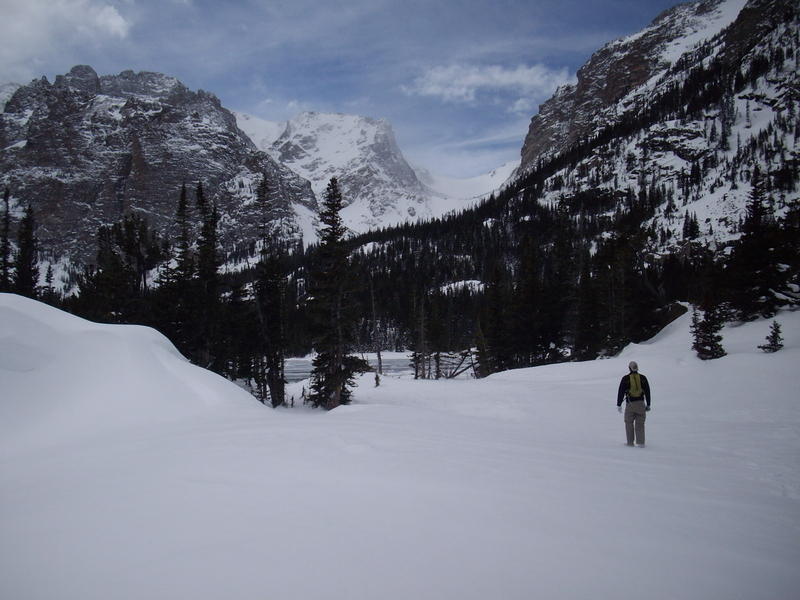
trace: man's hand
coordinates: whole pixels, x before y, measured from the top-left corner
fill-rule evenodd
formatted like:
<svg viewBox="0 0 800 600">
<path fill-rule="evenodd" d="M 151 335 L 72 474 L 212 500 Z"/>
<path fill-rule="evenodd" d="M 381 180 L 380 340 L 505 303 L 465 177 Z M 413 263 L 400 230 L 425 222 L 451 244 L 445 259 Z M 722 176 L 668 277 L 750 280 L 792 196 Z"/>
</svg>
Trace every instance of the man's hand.
<svg viewBox="0 0 800 600">
<path fill-rule="evenodd" d="M 648 412 L 652 409 L 651 408 L 650 406 L 646 406 L 646 412 Z"/>
<path fill-rule="evenodd" d="M 618 413 L 622 413 L 623 411 L 622 406 L 617 406 Z"/>
</svg>

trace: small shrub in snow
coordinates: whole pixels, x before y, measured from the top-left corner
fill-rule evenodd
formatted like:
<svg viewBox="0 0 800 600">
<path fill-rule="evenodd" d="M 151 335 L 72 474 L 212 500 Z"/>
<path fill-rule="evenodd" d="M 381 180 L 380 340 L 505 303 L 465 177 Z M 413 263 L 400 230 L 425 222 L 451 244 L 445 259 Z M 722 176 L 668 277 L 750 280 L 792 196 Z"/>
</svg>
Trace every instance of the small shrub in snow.
<svg viewBox="0 0 800 600">
<path fill-rule="evenodd" d="M 783 348 L 783 339 L 781 335 L 781 326 L 777 321 L 773 321 L 771 327 L 770 332 L 766 339 L 766 343 L 757 347 L 768 353 L 773 353 L 778 351 Z"/>
</svg>

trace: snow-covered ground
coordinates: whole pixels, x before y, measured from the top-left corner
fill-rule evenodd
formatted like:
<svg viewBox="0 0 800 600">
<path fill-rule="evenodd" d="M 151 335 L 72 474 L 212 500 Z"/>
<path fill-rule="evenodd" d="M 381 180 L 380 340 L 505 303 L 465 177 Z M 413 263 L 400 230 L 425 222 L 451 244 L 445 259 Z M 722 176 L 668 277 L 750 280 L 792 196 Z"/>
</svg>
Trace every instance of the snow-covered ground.
<svg viewBox="0 0 800 600">
<path fill-rule="evenodd" d="M 31 301 L 0 293 L 0 597 L 12 599 L 214 599 L 287 598 L 310 599 L 498 599 L 677 598 L 786 600 L 800 590 L 800 402 L 800 312 L 779 315 L 787 348 L 770 356 L 756 349 L 770 329 L 765 321 L 725 329 L 726 358 L 703 364 L 689 351 L 688 316 L 681 318 L 648 343 L 630 347 L 615 359 L 511 371 L 482 380 L 423 382 L 385 377 L 379 388 L 365 375 L 352 405 L 327 413 L 304 408 L 270 410 L 262 407 L 233 384 L 186 363 L 162 336 L 142 327 L 94 325 Z M 646 449 L 624 447 L 623 423 L 614 406 L 617 383 L 630 359 L 637 359 L 654 392 Z"/>
</svg>

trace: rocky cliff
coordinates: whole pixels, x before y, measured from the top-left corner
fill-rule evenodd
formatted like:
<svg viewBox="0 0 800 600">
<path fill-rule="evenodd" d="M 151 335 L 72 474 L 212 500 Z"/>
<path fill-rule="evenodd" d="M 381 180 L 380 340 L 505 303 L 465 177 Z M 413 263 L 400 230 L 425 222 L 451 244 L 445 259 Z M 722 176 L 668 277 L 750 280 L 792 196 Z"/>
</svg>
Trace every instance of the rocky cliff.
<svg viewBox="0 0 800 600">
<path fill-rule="evenodd" d="M 175 78 L 157 73 L 124 71 L 118 75 L 98 76 L 90 66 L 77 66 L 51 83 L 44 78 L 13 90 L 0 117 L 0 185 L 9 187 L 16 212 L 29 203 L 33 204 L 38 224 L 37 234 L 44 254 L 55 259 L 68 258 L 70 262 L 92 262 L 95 232 L 100 225 L 116 221 L 129 211 L 144 215 L 155 229 L 164 232 L 172 228 L 180 187 L 184 183 L 193 188 L 199 181 L 219 207 L 221 238 L 226 251 L 234 251 L 256 239 L 261 210 L 254 197 L 260 180 L 267 176 L 274 201 L 280 204 L 284 235 L 299 239 L 303 226 L 294 215 L 298 211 L 312 214 L 317 204 L 309 183 L 258 149 L 237 126 L 235 118 L 212 93 L 189 90 Z"/>
<path fill-rule="evenodd" d="M 644 198 L 655 210 L 655 216 L 645 225 L 660 234 L 660 248 L 682 242 L 685 219 L 696 219 L 700 228 L 699 239 L 712 243 L 735 237 L 752 191 L 753 172 L 761 172 L 776 217 L 782 215 L 799 200 L 797 191 L 800 82 L 798 74 L 799 12 L 796 3 L 789 0 L 704 0 L 674 7 L 661 15 L 645 30 L 602 47 L 578 72 L 576 84 L 562 88 L 540 107 L 540 112 L 532 120 L 522 151 L 522 172 L 530 172 L 562 153 L 574 157 L 546 178 L 542 199 L 546 202 L 575 201 L 588 194 L 610 198 L 608 212 L 627 210 L 625 197 Z"/>
</svg>

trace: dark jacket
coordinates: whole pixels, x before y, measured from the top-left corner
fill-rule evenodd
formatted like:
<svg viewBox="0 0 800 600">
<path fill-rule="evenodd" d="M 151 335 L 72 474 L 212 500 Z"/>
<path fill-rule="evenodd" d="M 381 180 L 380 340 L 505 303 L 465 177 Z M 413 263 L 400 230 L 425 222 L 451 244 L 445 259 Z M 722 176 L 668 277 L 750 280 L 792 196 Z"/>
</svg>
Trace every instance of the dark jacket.
<svg viewBox="0 0 800 600">
<path fill-rule="evenodd" d="M 617 405 L 618 407 L 622 405 L 623 399 L 629 402 L 628 394 L 630 386 L 629 374 L 622 377 L 618 390 Z M 641 385 L 643 392 L 643 397 L 646 401 L 647 406 L 649 407 L 651 403 L 651 397 L 649 384 L 647 379 L 644 375 L 640 374 Z M 632 401 L 639 401 L 642 399 L 636 399 Z"/>
</svg>

